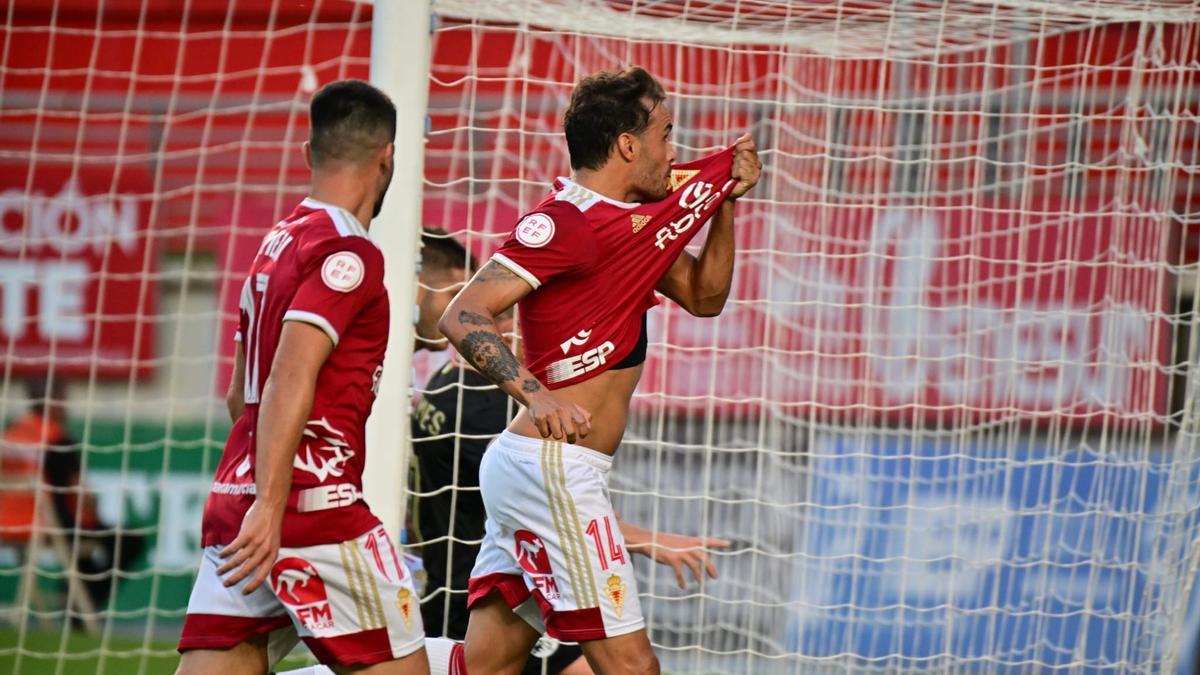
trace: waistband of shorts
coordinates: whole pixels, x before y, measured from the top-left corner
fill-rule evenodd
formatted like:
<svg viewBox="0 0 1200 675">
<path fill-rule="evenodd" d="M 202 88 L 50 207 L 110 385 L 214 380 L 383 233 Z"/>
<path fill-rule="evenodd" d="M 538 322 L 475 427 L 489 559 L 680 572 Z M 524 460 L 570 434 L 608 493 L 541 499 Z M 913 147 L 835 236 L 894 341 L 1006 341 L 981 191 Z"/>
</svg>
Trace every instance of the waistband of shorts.
<svg viewBox="0 0 1200 675">
<path fill-rule="evenodd" d="M 592 466 L 605 474 L 610 470 L 613 460 L 612 456 L 588 448 L 551 439 L 532 438 L 518 434 L 506 429 L 494 440 L 492 446 L 509 451 L 537 456 L 552 444 L 558 444 L 561 448 L 562 458 L 566 461 L 578 461 Z"/>
</svg>

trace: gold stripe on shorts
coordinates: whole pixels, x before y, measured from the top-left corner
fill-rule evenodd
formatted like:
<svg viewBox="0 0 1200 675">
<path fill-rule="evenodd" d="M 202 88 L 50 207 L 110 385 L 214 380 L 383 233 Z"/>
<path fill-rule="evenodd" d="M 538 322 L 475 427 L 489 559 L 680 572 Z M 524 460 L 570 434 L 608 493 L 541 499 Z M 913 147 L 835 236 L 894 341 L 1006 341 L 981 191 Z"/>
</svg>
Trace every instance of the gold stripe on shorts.
<svg viewBox="0 0 1200 675">
<path fill-rule="evenodd" d="M 349 546 L 353 546 L 354 542 L 346 542 L 344 541 L 339 543 L 339 548 L 341 555 L 343 566 L 343 570 L 349 586 L 351 597 L 354 602 L 358 617 L 359 625 L 365 627 L 366 623 L 366 616 L 358 586 L 358 579 L 355 573 L 352 561 L 352 554 L 348 553 Z"/>
<path fill-rule="evenodd" d="M 555 458 L 560 481 L 563 487 L 563 493 L 567 506 L 567 520 L 570 525 L 577 547 L 577 553 L 586 587 L 588 607 L 596 607 L 600 605 L 594 577 L 593 567 L 587 557 L 582 528 L 578 516 L 576 505 L 571 494 L 566 488 L 565 470 L 562 455 L 562 444 L 558 443 L 557 453 Z"/>
<path fill-rule="evenodd" d="M 542 446 L 541 459 L 544 481 L 547 497 L 555 527 L 567 564 L 567 571 L 573 594 L 579 595 L 579 572 L 572 551 L 569 538 L 564 536 L 565 522 L 565 515 L 556 483 L 556 475 L 552 470 L 554 441 L 542 440 Z"/>
<path fill-rule="evenodd" d="M 351 550 L 357 561 L 362 574 L 366 581 L 363 585 L 363 589 L 367 611 L 371 615 L 374 622 L 369 628 L 380 628 L 386 626 L 386 622 L 376 580 L 369 563 L 361 550 L 358 546 L 353 546 Z"/>
</svg>

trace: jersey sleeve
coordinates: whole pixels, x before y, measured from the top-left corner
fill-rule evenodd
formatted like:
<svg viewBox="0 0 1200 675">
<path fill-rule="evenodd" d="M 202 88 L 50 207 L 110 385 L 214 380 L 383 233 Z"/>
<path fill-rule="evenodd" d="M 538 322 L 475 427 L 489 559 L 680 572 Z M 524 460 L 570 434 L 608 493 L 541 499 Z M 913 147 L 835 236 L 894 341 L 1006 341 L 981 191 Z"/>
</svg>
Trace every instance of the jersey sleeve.
<svg viewBox="0 0 1200 675">
<path fill-rule="evenodd" d="M 384 294 L 383 276 L 384 264 L 382 253 L 371 241 L 361 237 L 343 237 L 325 242 L 315 247 L 306 264 L 302 278 L 283 319 L 309 323 L 323 330 L 336 346 L 341 336 L 360 311 Z"/>
<path fill-rule="evenodd" d="M 564 201 L 550 204 L 525 216 L 517 225 L 509 237 L 491 258 L 522 278 L 535 289 L 557 277 L 583 268 L 589 264 L 594 250 L 583 214 Z"/>
</svg>

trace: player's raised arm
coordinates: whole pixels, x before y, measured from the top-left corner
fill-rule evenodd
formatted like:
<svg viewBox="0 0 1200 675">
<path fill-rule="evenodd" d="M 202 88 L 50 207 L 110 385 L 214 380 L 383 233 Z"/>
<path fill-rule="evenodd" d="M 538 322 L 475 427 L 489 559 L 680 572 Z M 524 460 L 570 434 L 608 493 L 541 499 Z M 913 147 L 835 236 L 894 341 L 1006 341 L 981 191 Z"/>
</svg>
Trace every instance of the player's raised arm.
<svg viewBox="0 0 1200 675">
<path fill-rule="evenodd" d="M 676 259 L 656 288 L 694 316 L 709 317 L 718 315 L 723 309 L 731 289 L 735 249 L 734 224 L 734 203 L 758 182 L 762 167 L 754 140 L 747 134 L 743 134 L 735 144 L 732 176 L 738 180 L 729 197 L 719 208 L 713 219 L 699 258 L 685 251 Z"/>
<path fill-rule="evenodd" d="M 497 318 L 534 289 L 527 281 L 493 260 L 485 264 L 448 306 L 439 323 L 439 328 L 468 362 L 515 400 L 526 407 L 541 435 L 573 443 L 579 438 L 585 438 L 590 430 L 591 415 L 579 406 L 559 399 L 543 386 L 529 370 L 522 366 L 505 342 L 497 325 Z"/>
</svg>

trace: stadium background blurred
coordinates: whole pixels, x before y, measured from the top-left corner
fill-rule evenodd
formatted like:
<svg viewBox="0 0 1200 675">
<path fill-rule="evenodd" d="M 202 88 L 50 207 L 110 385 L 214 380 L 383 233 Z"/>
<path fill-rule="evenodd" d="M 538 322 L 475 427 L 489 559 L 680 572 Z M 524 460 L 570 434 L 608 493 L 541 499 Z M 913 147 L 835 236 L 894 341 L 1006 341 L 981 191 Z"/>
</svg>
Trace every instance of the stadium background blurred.
<svg viewBox="0 0 1200 675">
<path fill-rule="evenodd" d="M 751 28 L 792 21 L 809 30 L 813 48 L 774 44 L 685 45 L 660 35 L 607 37 L 442 16 L 433 37 L 422 216 L 484 255 L 566 164 L 556 121 L 572 82 L 592 70 L 633 62 L 648 66 L 677 97 L 678 139 L 685 160 L 751 129 L 766 152 L 766 184 L 740 217 L 736 297 L 714 328 L 663 308 L 653 313 L 651 356 L 613 486 L 619 508 L 632 522 L 682 524 L 740 543 L 722 562 L 723 582 L 696 596 L 679 595 L 654 569 L 641 569 L 654 638 L 673 669 L 752 672 L 796 652 L 832 663 L 847 655 L 872 668 L 916 668 L 954 660 L 1030 669 L 1070 665 L 1101 670 L 1157 661 L 1162 642 L 1185 640 L 1182 605 L 1193 576 L 1197 483 L 1192 429 L 1195 277 L 1200 238 L 1197 14 L 1189 21 L 1109 21 L 1005 20 L 999 4 L 961 10 L 921 2 L 836 4 L 749 3 Z M 0 333 L 4 358 L 0 418 L 14 419 L 30 404 L 22 379 L 47 375 L 67 383 L 67 431 L 80 443 L 84 481 L 100 521 L 147 540 L 146 551 L 113 582 L 113 605 L 87 630 L 66 631 L 63 556 L 10 530 L 0 565 L 0 671 L 20 661 L 22 672 L 166 671 L 197 561 L 199 517 L 228 425 L 219 399 L 229 375 L 237 291 L 263 231 L 305 195 L 306 98 L 322 83 L 370 74 L 372 6 L 356 2 L 32 0 L 5 3 L 0 74 Z M 960 40 L 958 18 L 979 16 L 990 36 L 922 53 L 922 40 Z M 671 21 L 686 3 L 611 3 L 613 11 Z M 700 25 L 720 25 L 738 3 L 690 3 Z M 821 25 L 843 32 L 847 48 L 818 44 Z M 417 384 L 443 356 L 417 356 Z M 949 36 L 930 37 L 921 12 Z"/>
</svg>

